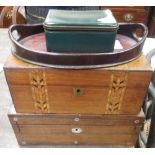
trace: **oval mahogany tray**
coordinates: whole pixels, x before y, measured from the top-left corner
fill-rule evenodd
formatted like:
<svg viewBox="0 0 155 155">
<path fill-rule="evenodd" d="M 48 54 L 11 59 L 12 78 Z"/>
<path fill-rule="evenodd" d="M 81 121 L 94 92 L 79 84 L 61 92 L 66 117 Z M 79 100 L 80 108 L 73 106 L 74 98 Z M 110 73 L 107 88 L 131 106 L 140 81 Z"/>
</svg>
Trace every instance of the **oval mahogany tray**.
<svg viewBox="0 0 155 155">
<path fill-rule="evenodd" d="M 50 67 L 64 69 L 89 69 L 94 68 L 107 67 L 125 63 L 133 60 L 137 58 L 142 52 L 142 48 L 148 33 L 147 27 L 143 24 L 139 23 L 140 24 L 136 24 L 130 23 L 132 24 L 119 24 L 119 31 L 118 29 L 116 40 L 118 40 L 122 46 L 122 49 L 116 49 L 110 53 L 74 53 L 59 53 L 55 51 L 47 52 L 46 47 L 46 43 L 44 34 L 44 30 L 42 25 L 14 25 L 9 28 L 9 35 L 12 42 L 12 53 L 18 58 L 29 63 Z M 139 39 L 137 34 L 139 30 L 141 35 Z"/>
</svg>

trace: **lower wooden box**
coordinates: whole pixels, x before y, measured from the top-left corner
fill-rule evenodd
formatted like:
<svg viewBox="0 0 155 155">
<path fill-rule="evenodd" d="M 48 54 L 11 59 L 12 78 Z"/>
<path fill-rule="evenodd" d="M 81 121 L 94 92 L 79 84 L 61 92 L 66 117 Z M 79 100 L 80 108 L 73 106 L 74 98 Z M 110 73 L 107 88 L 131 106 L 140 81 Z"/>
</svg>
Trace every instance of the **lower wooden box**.
<svg viewBox="0 0 155 155">
<path fill-rule="evenodd" d="M 122 147 L 133 147 L 135 144 L 141 128 L 143 124 L 144 118 L 142 112 L 138 115 L 81 115 L 77 114 L 73 115 L 63 114 L 26 114 L 16 113 L 14 107 L 9 111 L 8 116 L 9 118 L 19 144 L 22 145 L 44 145 L 79 146 L 99 146 Z"/>
</svg>

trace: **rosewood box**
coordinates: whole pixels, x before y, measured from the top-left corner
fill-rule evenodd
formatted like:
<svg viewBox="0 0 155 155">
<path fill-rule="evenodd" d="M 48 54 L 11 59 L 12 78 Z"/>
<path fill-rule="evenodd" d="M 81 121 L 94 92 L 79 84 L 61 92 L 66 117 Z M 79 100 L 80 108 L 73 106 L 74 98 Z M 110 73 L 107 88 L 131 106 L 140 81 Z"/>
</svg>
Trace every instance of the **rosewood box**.
<svg viewBox="0 0 155 155">
<path fill-rule="evenodd" d="M 44 114 L 16 113 L 16 112 L 13 106 L 8 114 L 11 124 L 13 128 L 19 144 L 22 145 L 58 145 L 81 146 L 95 146 L 126 147 L 134 147 L 144 120 L 144 116 L 142 112 L 137 115 L 90 115 L 68 114 Z"/>
</svg>

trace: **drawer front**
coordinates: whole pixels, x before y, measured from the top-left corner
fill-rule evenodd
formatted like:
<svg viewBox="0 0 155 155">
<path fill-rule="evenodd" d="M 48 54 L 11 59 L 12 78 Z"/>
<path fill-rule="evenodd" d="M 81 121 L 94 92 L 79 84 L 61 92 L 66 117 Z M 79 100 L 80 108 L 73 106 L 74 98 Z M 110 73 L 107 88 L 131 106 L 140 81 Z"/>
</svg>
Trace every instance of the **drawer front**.
<svg viewBox="0 0 155 155">
<path fill-rule="evenodd" d="M 147 13 L 143 12 L 139 13 L 140 12 L 129 12 L 131 11 L 126 12 L 122 11 L 124 12 L 119 11 L 121 12 L 113 11 L 113 14 L 117 21 L 120 22 L 125 23 L 123 22 L 127 23 L 125 22 L 130 23 L 142 23 L 146 24 L 147 22 L 147 15 L 148 17 Z"/>
<path fill-rule="evenodd" d="M 16 134 L 20 135 L 19 143 L 25 145 L 23 144 L 32 145 L 113 145 L 120 146 L 118 145 L 130 146 L 134 146 L 140 129 L 139 127 L 129 126 L 85 126 L 65 125 L 20 125 L 18 126 L 19 130 L 17 131 L 16 129 Z"/>
<path fill-rule="evenodd" d="M 112 10 L 114 16 L 118 22 L 127 23 L 142 23 L 147 24 L 149 12 L 150 11 L 150 7 L 138 6 L 140 7 L 130 7 L 124 6 L 126 7 L 118 6 L 116 7 L 101 7 L 102 11 L 104 9 L 108 9 Z"/>
</svg>

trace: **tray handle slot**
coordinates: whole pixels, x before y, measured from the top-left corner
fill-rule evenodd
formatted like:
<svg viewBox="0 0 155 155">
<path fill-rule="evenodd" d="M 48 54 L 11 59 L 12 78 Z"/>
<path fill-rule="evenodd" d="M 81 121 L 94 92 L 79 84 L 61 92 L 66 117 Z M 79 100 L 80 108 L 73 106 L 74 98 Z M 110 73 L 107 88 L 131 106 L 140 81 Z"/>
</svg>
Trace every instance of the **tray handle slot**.
<svg viewBox="0 0 155 155">
<path fill-rule="evenodd" d="M 18 25 L 13 25 L 10 27 L 8 32 L 9 34 L 10 39 L 12 39 L 14 41 L 19 41 L 24 38 L 35 34 L 42 33 L 44 31 L 43 28 L 42 24 L 35 24 L 31 25 L 27 24 L 28 25 L 22 24 Z M 14 33 L 17 33 L 15 34 L 19 37 L 16 37 Z"/>
<path fill-rule="evenodd" d="M 122 28 L 118 30 L 118 33 L 121 34 L 125 35 L 134 39 L 137 41 L 139 41 L 143 38 L 146 38 L 148 33 L 148 29 L 147 28 L 144 24 L 140 23 L 134 23 L 136 24 L 132 23 L 125 24 L 123 23 L 119 23 L 119 24 L 121 27 Z"/>
</svg>

